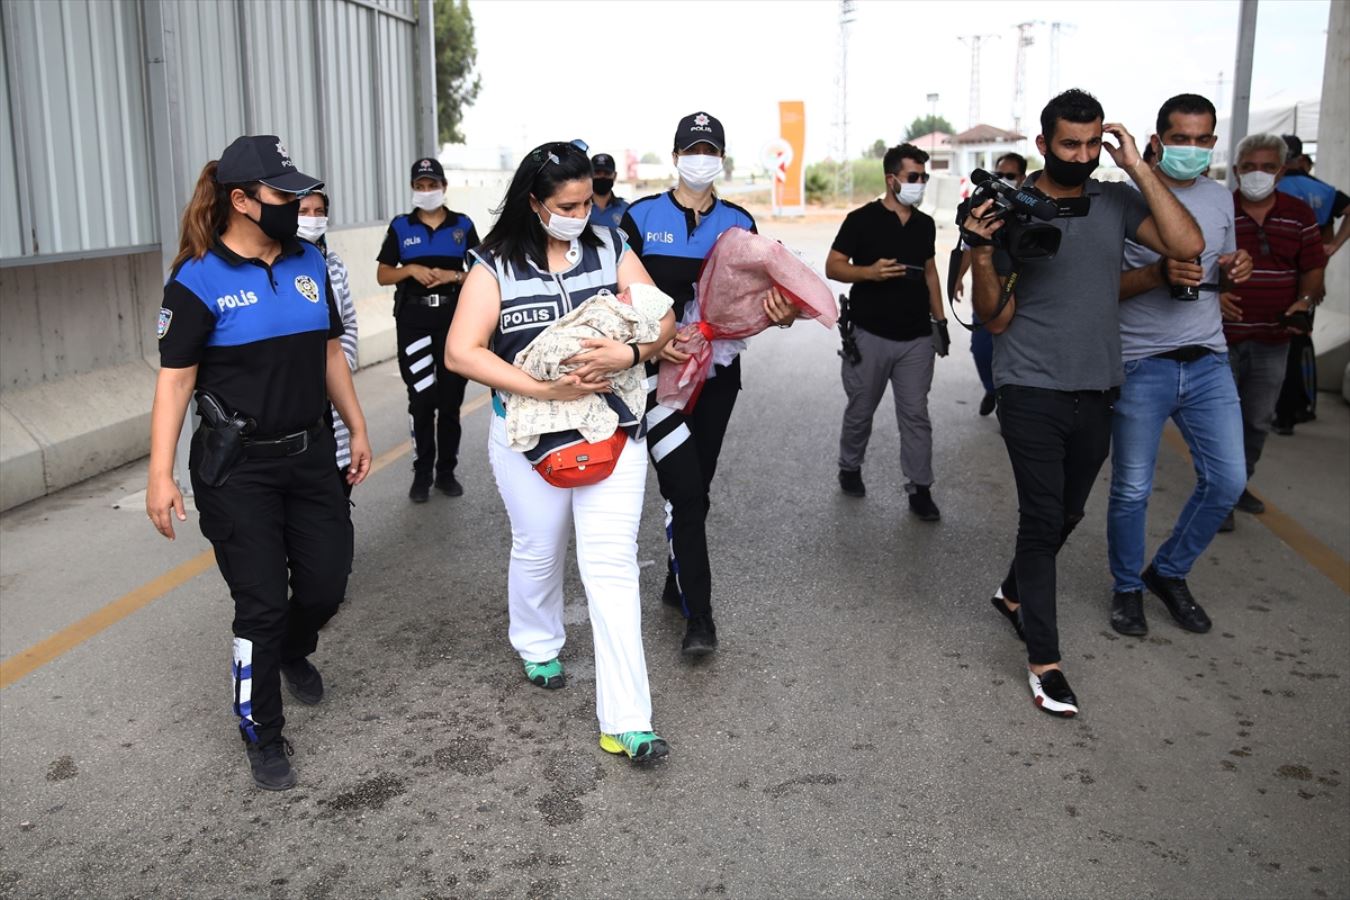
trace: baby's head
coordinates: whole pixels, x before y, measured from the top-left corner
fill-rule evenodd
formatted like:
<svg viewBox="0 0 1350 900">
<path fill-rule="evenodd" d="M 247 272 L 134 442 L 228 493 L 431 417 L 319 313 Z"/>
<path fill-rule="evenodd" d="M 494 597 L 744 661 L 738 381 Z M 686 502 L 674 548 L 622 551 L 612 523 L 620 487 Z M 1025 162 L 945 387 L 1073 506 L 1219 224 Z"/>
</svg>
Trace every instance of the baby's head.
<svg viewBox="0 0 1350 900">
<path fill-rule="evenodd" d="M 654 320 L 659 319 L 672 307 L 672 299 L 653 285 L 637 283 L 631 285 L 618 295 L 620 302 L 633 306 L 638 313 L 645 318 Z"/>
</svg>

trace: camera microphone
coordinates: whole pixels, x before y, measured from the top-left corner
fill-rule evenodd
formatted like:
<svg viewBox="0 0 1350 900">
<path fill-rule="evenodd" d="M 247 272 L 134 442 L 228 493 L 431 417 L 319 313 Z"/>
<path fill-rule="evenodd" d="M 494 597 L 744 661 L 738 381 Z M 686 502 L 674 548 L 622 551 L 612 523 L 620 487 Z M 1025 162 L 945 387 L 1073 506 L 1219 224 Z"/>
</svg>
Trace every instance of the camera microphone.
<svg viewBox="0 0 1350 900">
<path fill-rule="evenodd" d="M 986 187 L 1000 195 L 1014 208 L 1021 212 L 1046 222 L 1053 220 L 1061 215 L 1060 210 L 1055 202 L 1039 192 L 1033 193 L 1023 189 L 1013 187 L 983 169 L 976 169 L 970 174 L 971 181 L 979 187 Z"/>
</svg>

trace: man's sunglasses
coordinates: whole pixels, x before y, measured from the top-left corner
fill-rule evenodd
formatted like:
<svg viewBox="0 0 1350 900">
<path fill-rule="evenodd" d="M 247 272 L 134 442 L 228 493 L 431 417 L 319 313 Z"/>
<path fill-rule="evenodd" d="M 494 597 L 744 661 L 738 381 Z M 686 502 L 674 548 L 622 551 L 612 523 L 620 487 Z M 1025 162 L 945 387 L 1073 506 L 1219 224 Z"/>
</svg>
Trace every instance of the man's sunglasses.
<svg viewBox="0 0 1350 900">
<path fill-rule="evenodd" d="M 1010 182 L 1015 182 L 1019 176 L 1019 173 L 1015 172 L 1005 172 L 996 173 L 998 177 Z"/>
<path fill-rule="evenodd" d="M 588 152 L 589 148 L 586 142 L 577 139 L 569 142 L 557 142 L 545 145 L 533 151 L 532 157 L 540 162 L 535 174 L 536 178 L 548 164 L 560 164 L 558 152 L 566 153 L 568 148 L 574 148 L 584 155 Z"/>
<path fill-rule="evenodd" d="M 894 177 L 902 182 L 911 184 L 920 182 L 927 183 L 930 178 L 930 174 L 926 172 L 920 173 L 911 172 L 903 175 L 897 173 Z"/>
</svg>

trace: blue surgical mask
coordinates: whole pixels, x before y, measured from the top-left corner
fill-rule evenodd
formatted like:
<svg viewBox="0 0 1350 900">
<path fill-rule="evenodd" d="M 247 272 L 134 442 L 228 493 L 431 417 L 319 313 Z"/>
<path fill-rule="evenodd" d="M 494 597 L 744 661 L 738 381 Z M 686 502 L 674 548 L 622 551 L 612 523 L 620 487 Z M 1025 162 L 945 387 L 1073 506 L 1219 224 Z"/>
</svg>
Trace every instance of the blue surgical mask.
<svg viewBox="0 0 1350 900">
<path fill-rule="evenodd" d="M 1179 145 L 1163 145 L 1159 168 L 1168 176 L 1179 181 L 1189 181 L 1201 175 L 1210 165 L 1211 150 L 1203 147 Z"/>
</svg>

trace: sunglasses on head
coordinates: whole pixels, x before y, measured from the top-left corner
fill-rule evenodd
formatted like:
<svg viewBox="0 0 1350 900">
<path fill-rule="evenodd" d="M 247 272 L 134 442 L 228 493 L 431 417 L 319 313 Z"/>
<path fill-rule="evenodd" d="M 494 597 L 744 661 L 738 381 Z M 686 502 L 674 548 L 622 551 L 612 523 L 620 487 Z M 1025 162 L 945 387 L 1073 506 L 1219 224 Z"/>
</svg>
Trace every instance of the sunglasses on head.
<svg viewBox="0 0 1350 900">
<path fill-rule="evenodd" d="M 583 155 L 587 153 L 589 148 L 585 141 L 577 139 L 569 142 L 555 142 L 543 146 L 532 152 L 532 157 L 540 161 L 540 165 L 536 171 L 535 176 L 542 172 L 545 166 L 551 163 L 556 164 L 561 162 L 556 152 L 566 152 L 567 148 L 573 148 L 580 151 Z"/>
<path fill-rule="evenodd" d="M 898 173 L 893 177 L 900 181 L 911 184 L 920 182 L 927 183 L 930 178 L 930 174 L 926 172 L 920 173 L 911 172 L 903 175 Z"/>
</svg>

